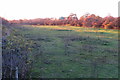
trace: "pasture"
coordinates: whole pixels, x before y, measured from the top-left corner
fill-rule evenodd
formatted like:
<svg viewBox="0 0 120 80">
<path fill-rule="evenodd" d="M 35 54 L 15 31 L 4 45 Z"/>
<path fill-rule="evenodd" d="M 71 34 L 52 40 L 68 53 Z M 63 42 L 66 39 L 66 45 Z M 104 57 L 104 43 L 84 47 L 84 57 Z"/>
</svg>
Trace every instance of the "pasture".
<svg viewBox="0 0 120 80">
<path fill-rule="evenodd" d="M 17 26 L 13 28 L 15 32 L 13 33 L 14 37 L 19 35 L 26 40 L 30 41 L 32 43 L 26 43 L 31 45 L 30 49 L 29 47 L 30 53 L 28 53 L 28 62 L 26 63 L 30 63 L 30 71 L 29 69 L 28 77 L 35 78 L 117 78 L 118 76 L 118 30 L 99 29 L 95 28 L 78 27 L 72 26 L 47 26 L 29 25 L 24 25 L 20 26 Z"/>
</svg>

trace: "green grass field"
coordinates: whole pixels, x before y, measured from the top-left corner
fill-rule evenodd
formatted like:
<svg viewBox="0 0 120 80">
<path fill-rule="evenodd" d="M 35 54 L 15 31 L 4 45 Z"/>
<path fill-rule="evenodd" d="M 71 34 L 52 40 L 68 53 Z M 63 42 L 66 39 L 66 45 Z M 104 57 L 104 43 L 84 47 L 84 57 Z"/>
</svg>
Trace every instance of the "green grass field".
<svg viewBox="0 0 120 80">
<path fill-rule="evenodd" d="M 27 44 L 31 44 L 31 48 L 29 48 L 31 51 L 28 58 L 29 59 L 28 64 L 30 61 L 31 68 L 28 74 L 28 77 L 37 78 L 93 78 L 117 78 L 118 76 L 118 30 L 99 29 L 91 28 L 78 27 L 70 26 L 38 26 L 24 25 L 19 27 L 14 27 L 14 31 L 16 31 L 16 32 L 12 34 L 17 37 L 19 35 L 20 35 L 27 40 L 31 41 L 31 43 L 27 43 Z"/>
</svg>

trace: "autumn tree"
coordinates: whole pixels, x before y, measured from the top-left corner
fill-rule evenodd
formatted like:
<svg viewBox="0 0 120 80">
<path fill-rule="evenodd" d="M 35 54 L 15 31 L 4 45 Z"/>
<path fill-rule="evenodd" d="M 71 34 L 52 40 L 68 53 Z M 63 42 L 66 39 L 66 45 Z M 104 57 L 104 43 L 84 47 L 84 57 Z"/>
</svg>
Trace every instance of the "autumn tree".
<svg viewBox="0 0 120 80">
<path fill-rule="evenodd" d="M 100 27 L 101 26 L 103 21 L 102 18 L 93 14 L 89 15 L 88 15 L 80 17 L 81 22 L 82 24 L 82 26 L 89 27 Z"/>
<path fill-rule="evenodd" d="M 104 21 L 102 25 L 103 25 L 103 28 L 108 29 L 113 29 L 114 27 L 114 23 L 113 23 L 115 20 L 115 18 L 111 16 L 108 16 L 104 18 Z"/>
</svg>

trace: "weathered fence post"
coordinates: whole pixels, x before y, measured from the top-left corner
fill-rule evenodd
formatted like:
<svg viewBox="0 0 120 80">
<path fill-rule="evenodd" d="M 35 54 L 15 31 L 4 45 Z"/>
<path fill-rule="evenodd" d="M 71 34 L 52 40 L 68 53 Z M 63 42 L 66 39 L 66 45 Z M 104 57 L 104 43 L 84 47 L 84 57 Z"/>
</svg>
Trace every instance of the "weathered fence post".
<svg viewBox="0 0 120 80">
<path fill-rule="evenodd" d="M 15 72 L 15 79 L 18 80 L 18 67 L 14 68 L 16 69 Z"/>
</svg>

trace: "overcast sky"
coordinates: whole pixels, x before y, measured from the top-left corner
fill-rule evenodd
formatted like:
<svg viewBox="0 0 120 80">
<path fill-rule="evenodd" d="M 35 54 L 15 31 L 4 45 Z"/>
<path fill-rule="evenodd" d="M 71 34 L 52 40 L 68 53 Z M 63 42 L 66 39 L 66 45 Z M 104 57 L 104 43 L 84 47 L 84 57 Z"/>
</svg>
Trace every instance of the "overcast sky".
<svg viewBox="0 0 120 80">
<path fill-rule="evenodd" d="M 79 18 L 81 16 L 88 12 L 91 14 L 100 15 L 98 16 L 104 17 L 110 14 L 112 16 L 117 17 L 118 15 L 118 1 L 120 0 L 0 0 L 0 16 L 6 18 L 10 20 L 15 19 L 25 19 L 42 18 L 48 18 L 46 17 L 52 18 L 50 17 L 57 18 L 63 16 L 67 16 L 71 13 L 76 13 Z"/>
</svg>

